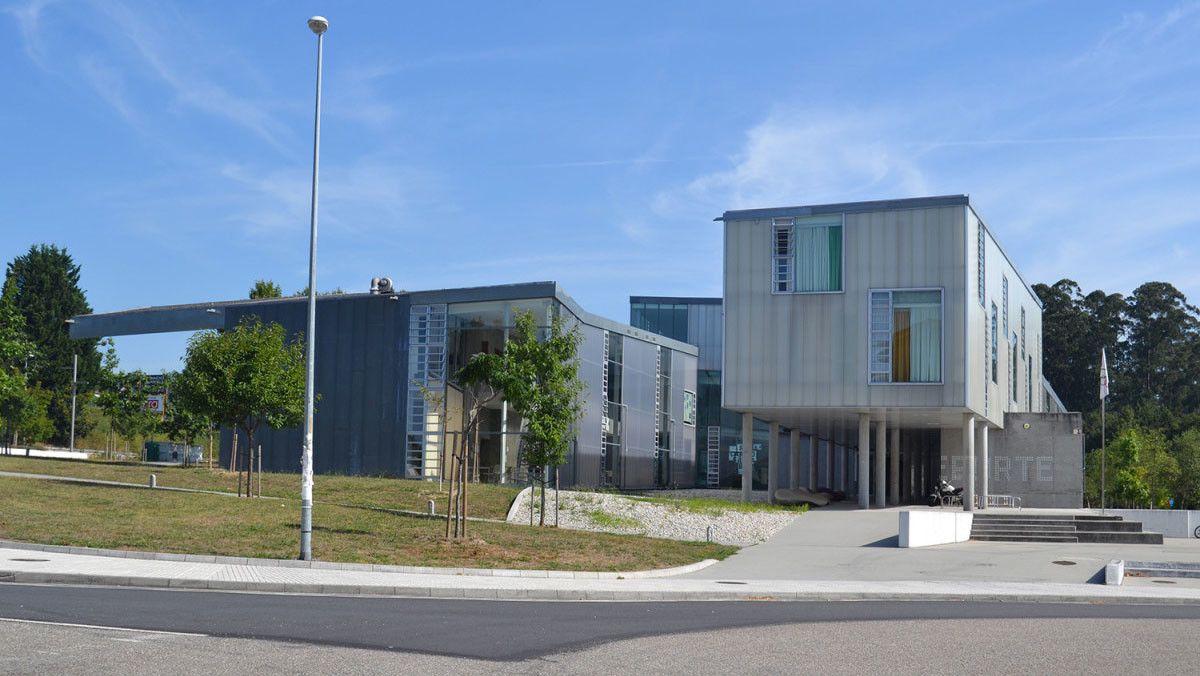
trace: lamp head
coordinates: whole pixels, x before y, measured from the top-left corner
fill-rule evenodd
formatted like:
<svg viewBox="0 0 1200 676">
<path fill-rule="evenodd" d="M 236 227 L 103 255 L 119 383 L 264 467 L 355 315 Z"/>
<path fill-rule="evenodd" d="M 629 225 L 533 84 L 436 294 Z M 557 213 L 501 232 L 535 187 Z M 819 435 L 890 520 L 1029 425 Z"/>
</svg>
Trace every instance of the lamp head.
<svg viewBox="0 0 1200 676">
<path fill-rule="evenodd" d="M 327 19 L 321 16 L 313 16 L 308 21 L 308 26 L 313 33 L 319 35 L 323 34 L 329 28 L 329 23 Z"/>
</svg>

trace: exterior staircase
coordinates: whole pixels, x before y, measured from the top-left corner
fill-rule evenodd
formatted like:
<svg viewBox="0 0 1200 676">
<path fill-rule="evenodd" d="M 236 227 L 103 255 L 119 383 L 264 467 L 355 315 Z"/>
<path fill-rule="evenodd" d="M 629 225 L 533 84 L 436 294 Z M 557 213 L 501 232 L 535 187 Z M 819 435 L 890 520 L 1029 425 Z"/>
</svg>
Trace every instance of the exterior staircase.
<svg viewBox="0 0 1200 676">
<path fill-rule="evenodd" d="M 995 513 L 975 512 L 972 523 L 971 539 L 981 541 L 1068 543 L 1155 544 L 1163 544 L 1163 534 L 1142 531 L 1142 522 L 1126 521 L 1121 516 L 1108 516 L 1065 514 L 1031 514 L 1016 512 Z"/>
</svg>

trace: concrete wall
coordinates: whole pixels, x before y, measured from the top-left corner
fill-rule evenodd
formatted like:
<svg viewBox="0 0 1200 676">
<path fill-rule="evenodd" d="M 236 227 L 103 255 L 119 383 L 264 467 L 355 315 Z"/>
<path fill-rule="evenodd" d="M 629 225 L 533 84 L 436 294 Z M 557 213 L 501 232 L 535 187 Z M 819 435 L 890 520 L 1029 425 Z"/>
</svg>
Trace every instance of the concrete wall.
<svg viewBox="0 0 1200 676">
<path fill-rule="evenodd" d="M 899 512 L 899 529 L 898 546 L 902 548 L 919 547 L 964 542 L 969 540 L 973 518 L 973 514 L 961 511 L 906 511 Z"/>
<path fill-rule="evenodd" d="M 1082 417 L 1077 413 L 1006 413 L 1004 429 L 989 428 L 989 493 L 995 495 L 1014 495 L 1022 498 L 1022 507 L 1077 508 L 1082 507 L 1083 477 L 1083 450 Z M 962 429 L 942 429 L 941 434 L 941 461 L 939 476 L 959 488 L 966 485 L 965 457 L 962 450 Z M 977 471 L 983 470 L 977 460 Z"/>
<path fill-rule="evenodd" d="M 1125 520 L 1142 522 L 1144 531 L 1161 533 L 1165 538 L 1185 538 L 1190 539 L 1198 537 L 1197 531 L 1200 527 L 1200 510 L 1160 510 L 1138 509 L 1108 509 L 1107 513 L 1123 517 Z"/>
</svg>

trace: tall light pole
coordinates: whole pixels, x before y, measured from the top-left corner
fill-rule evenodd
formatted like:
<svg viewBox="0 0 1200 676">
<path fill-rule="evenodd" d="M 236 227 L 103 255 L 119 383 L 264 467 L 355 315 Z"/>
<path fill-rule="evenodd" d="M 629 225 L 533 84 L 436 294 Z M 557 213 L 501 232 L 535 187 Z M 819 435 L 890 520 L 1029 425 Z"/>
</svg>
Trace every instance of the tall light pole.
<svg viewBox="0 0 1200 676">
<path fill-rule="evenodd" d="M 72 390 L 71 409 L 70 451 L 75 451 L 76 409 L 77 385 L 78 354 L 73 354 Z"/>
<path fill-rule="evenodd" d="M 312 560 L 311 538 L 312 524 L 314 371 L 316 321 L 316 255 L 320 127 L 323 37 L 329 25 L 328 20 L 320 16 L 314 16 L 308 20 L 308 26 L 317 37 L 317 55 L 313 161 L 310 222 L 310 243 L 306 345 L 305 411 L 301 472 L 301 511 L 300 560 Z"/>
</svg>

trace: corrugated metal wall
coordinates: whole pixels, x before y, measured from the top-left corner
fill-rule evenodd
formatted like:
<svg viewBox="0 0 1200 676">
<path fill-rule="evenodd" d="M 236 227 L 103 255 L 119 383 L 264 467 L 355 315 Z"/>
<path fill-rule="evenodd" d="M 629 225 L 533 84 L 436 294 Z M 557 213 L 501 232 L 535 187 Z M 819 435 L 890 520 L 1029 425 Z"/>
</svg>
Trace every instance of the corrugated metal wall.
<svg viewBox="0 0 1200 676">
<path fill-rule="evenodd" d="M 314 472 L 323 473 L 405 475 L 404 451 L 407 356 L 408 297 L 400 296 L 394 300 L 387 296 L 353 297 L 326 296 L 317 298 L 316 390 L 318 395 L 314 424 Z M 299 472 L 302 428 L 279 430 L 264 428 L 256 433 L 256 443 L 262 446 L 264 471 Z M 243 316 L 256 315 L 265 323 L 277 322 L 294 334 L 304 329 L 307 307 L 305 301 L 230 307 L 226 314 L 226 328 L 234 328 Z M 221 431 L 221 463 L 227 466 L 229 461 L 231 431 Z M 240 438 L 240 458 L 244 457 L 246 440 Z"/>
</svg>

